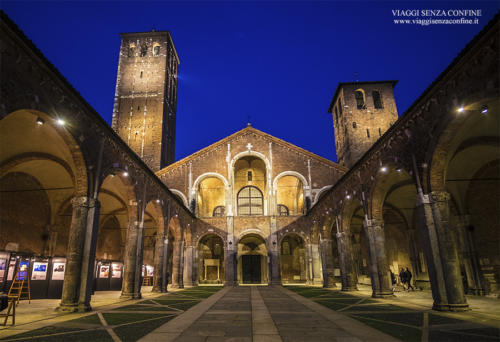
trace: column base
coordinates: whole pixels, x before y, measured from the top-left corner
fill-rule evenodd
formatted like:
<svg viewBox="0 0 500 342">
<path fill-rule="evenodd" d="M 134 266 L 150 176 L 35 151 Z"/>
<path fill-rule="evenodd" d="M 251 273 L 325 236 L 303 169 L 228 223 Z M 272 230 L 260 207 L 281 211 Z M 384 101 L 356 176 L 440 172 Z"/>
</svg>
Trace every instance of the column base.
<svg viewBox="0 0 500 342">
<path fill-rule="evenodd" d="M 70 313 L 79 312 L 79 308 L 77 303 L 67 304 L 63 304 L 61 303 L 55 310 L 55 311 L 63 313 Z"/>
<path fill-rule="evenodd" d="M 225 281 L 223 285 L 225 288 L 226 286 L 229 287 L 229 286 L 232 287 L 237 286 L 238 285 L 236 281 Z"/>
<path fill-rule="evenodd" d="M 139 293 L 126 293 L 122 292 L 120 296 L 121 299 L 142 299 L 142 295 L 139 291 Z"/>
<path fill-rule="evenodd" d="M 182 285 L 177 284 L 173 284 L 172 286 L 171 284 L 171 288 L 180 288 L 178 289 L 183 288 L 185 287 Z"/>
<path fill-rule="evenodd" d="M 268 284 L 271 285 L 280 285 L 282 284 L 281 281 L 282 280 L 273 280 Z"/>
<path fill-rule="evenodd" d="M 373 291 L 372 296 L 374 298 L 385 298 L 394 297 L 394 295 L 392 291 Z"/>
<path fill-rule="evenodd" d="M 161 293 L 166 291 L 162 291 L 160 287 L 153 287 L 151 291 L 153 293 Z"/>
<path fill-rule="evenodd" d="M 468 311 L 471 310 L 468 304 L 466 303 L 462 304 L 448 304 L 449 308 L 449 311 L 458 312 Z"/>
<path fill-rule="evenodd" d="M 351 285 L 353 286 L 342 286 L 341 291 L 358 291 L 358 289 L 356 285 Z"/>
</svg>

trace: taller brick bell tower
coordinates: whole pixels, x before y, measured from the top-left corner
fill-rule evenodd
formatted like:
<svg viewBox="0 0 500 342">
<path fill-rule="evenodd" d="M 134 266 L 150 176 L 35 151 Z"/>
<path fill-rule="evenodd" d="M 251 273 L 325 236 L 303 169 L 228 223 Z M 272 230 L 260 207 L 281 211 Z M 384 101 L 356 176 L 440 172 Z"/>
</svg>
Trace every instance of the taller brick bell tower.
<svg viewBox="0 0 500 342">
<path fill-rule="evenodd" d="M 356 162 L 398 119 L 397 109 L 393 93 L 393 89 L 397 81 L 389 81 L 361 82 L 339 83 L 328 110 L 333 116 L 336 150 L 338 163 L 351 169 Z"/>
<path fill-rule="evenodd" d="M 168 31 L 154 31 L 139 33 L 121 33 L 122 38 L 119 61 L 113 112 L 112 127 L 127 144 L 136 152 L 154 172 L 174 162 L 175 154 L 176 111 L 177 101 L 177 80 L 179 60 L 171 35 Z"/>
</svg>

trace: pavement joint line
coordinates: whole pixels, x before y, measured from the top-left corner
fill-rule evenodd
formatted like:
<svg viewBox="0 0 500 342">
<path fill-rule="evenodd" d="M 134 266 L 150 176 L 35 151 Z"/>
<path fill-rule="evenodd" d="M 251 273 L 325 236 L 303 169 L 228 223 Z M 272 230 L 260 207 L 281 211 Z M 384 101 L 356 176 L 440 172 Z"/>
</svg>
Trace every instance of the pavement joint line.
<svg viewBox="0 0 500 342">
<path fill-rule="evenodd" d="M 110 335 L 114 342 L 122 342 L 120 338 L 119 338 L 111 327 L 109 327 L 104 317 L 103 316 L 102 312 L 98 312 L 97 315 L 102 324 L 105 328 L 108 334 Z"/>
<path fill-rule="evenodd" d="M 366 300 L 366 298 L 363 298 L 361 299 L 355 303 L 347 306 L 344 308 L 342 308 L 338 310 L 335 311 L 340 312 L 341 312 L 346 310 L 352 307 L 360 304 Z"/>
<path fill-rule="evenodd" d="M 339 313 L 311 300 L 281 286 L 277 287 L 283 292 L 297 301 L 335 324 L 341 329 L 357 338 L 358 338 L 364 341 L 383 341 L 388 342 L 401 341 L 393 337 L 354 319 L 345 313 Z"/>
<path fill-rule="evenodd" d="M 141 342 L 162 340 L 164 342 L 169 342 L 173 341 L 183 333 L 186 330 L 221 298 L 232 288 L 230 287 L 225 287 L 214 293 L 189 309 L 156 329 L 150 332 L 137 341 Z"/>
<path fill-rule="evenodd" d="M 351 314 L 351 316 L 355 316 L 360 318 L 383 323 L 397 325 L 411 328 L 415 329 L 422 330 L 422 327 L 416 326 L 414 325 L 397 322 L 381 319 L 373 318 L 371 317 L 361 316 L 357 314 Z"/>
<path fill-rule="evenodd" d="M 429 336 L 429 314 L 428 312 L 424 312 L 423 315 L 423 321 L 421 338 L 421 342 L 428 342 Z"/>
<path fill-rule="evenodd" d="M 277 342 L 282 340 L 274 321 L 259 291 L 259 287 L 251 287 L 252 329 L 252 340 L 255 342 L 263 340 L 267 338 Z"/>
</svg>

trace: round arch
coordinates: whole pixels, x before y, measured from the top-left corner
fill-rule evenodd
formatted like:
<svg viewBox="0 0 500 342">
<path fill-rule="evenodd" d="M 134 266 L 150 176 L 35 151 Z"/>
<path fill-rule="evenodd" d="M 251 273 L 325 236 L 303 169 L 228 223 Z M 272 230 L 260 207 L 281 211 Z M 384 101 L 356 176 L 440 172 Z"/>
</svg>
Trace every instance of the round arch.
<svg viewBox="0 0 500 342">
<path fill-rule="evenodd" d="M 74 179 L 75 196 L 85 196 L 88 192 L 89 180 L 87 172 L 86 161 L 79 144 L 70 132 L 62 125 L 56 124 L 56 119 L 43 112 L 32 109 L 20 109 L 7 114 L 1 121 L 0 128 L 5 125 L 10 125 L 7 129 L 9 133 L 18 136 L 27 136 L 38 137 L 38 134 L 30 134 L 26 131 L 27 127 L 42 128 L 34 126 L 47 126 L 51 128 L 64 143 L 67 148 L 67 153 L 71 160 Z M 18 118 L 34 125 L 21 125 L 22 128 L 9 127 L 13 124 L 11 121 Z M 8 139 L 7 134 L 2 134 L 2 145 L 7 146 L 3 140 Z M 12 151 L 13 155 L 6 158 L 6 161 L 17 154 L 24 154 Z M 42 125 L 38 125 L 37 122 L 40 118 Z M 40 151 L 28 151 L 31 152 L 42 152 Z"/>
<path fill-rule="evenodd" d="M 186 207 L 188 207 L 188 201 L 185 195 L 180 191 L 176 189 L 169 188 L 170 192 L 172 192 L 172 194 L 177 195 L 181 200 Z"/>
<path fill-rule="evenodd" d="M 194 183 L 193 184 L 193 189 L 197 189 L 197 186 L 198 188 L 200 182 L 206 178 L 214 177 L 220 179 L 223 183 L 226 189 L 227 189 L 229 188 L 229 184 L 226 178 L 220 174 L 215 172 L 206 172 L 197 177 Z"/>
<path fill-rule="evenodd" d="M 280 178 L 286 176 L 293 176 L 299 178 L 302 182 L 304 188 L 306 188 L 309 186 L 307 181 L 303 175 L 298 172 L 289 170 L 290 171 L 284 171 L 279 174 L 274 178 L 273 183 L 273 189 L 276 189 L 277 183 Z"/>
<path fill-rule="evenodd" d="M 316 204 L 324 193 L 333 187 L 333 185 L 328 185 L 323 187 L 315 194 L 313 205 Z"/>
</svg>

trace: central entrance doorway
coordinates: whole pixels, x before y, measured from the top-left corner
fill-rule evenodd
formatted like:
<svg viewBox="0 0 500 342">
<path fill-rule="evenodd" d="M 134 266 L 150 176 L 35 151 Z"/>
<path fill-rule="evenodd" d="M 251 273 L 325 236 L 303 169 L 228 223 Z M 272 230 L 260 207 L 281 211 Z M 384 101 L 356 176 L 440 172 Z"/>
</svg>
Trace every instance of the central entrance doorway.
<svg viewBox="0 0 500 342">
<path fill-rule="evenodd" d="M 267 249 L 265 241 L 262 237 L 256 234 L 248 234 L 241 238 L 238 244 L 238 253 L 237 274 L 238 284 L 268 284 L 269 280 L 268 269 L 268 264 Z"/>
<path fill-rule="evenodd" d="M 242 255 L 242 273 L 243 283 L 257 284 L 261 284 L 261 255 Z"/>
</svg>

